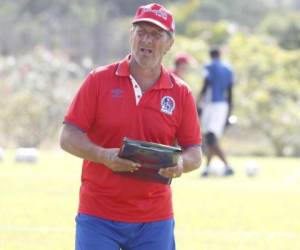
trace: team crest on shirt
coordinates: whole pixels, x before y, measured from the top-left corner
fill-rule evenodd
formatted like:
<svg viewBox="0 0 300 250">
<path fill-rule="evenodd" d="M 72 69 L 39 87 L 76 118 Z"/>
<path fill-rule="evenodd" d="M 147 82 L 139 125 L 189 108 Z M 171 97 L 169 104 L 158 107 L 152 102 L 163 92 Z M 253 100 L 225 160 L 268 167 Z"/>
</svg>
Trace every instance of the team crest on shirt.
<svg viewBox="0 0 300 250">
<path fill-rule="evenodd" d="M 173 98 L 169 96 L 164 96 L 161 101 L 161 111 L 169 115 L 172 115 L 173 111 L 175 108 L 175 102 Z"/>
</svg>

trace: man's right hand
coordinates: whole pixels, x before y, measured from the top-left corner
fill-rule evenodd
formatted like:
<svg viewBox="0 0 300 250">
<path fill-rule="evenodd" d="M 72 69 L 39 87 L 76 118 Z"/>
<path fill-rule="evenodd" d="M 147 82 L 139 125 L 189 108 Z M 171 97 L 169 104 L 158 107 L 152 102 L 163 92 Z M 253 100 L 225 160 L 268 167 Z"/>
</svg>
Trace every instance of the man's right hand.
<svg viewBox="0 0 300 250">
<path fill-rule="evenodd" d="M 133 161 L 121 158 L 118 156 L 119 150 L 118 148 L 112 148 L 108 149 L 106 148 L 104 149 L 105 148 L 101 149 L 102 153 L 100 154 L 102 154 L 101 158 L 103 158 L 103 164 L 115 172 L 133 172 L 138 170 L 141 165 L 141 164 L 134 162 Z"/>
<path fill-rule="evenodd" d="M 92 142 L 84 132 L 77 127 L 66 123 L 63 127 L 61 134 L 60 142 L 62 149 L 74 155 L 87 160 L 95 162 L 104 164 L 113 171 L 126 171 L 133 172 L 137 170 L 141 165 L 132 161 L 118 157 L 119 148 L 104 148 L 97 145 Z"/>
</svg>

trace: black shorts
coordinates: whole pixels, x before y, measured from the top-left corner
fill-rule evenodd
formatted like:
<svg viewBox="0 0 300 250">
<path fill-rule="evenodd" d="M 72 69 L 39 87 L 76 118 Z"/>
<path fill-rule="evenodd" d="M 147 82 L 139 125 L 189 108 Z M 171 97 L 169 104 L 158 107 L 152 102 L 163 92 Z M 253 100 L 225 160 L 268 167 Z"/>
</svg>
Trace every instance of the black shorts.
<svg viewBox="0 0 300 250">
<path fill-rule="evenodd" d="M 209 146 L 212 146 L 217 144 L 218 140 L 214 133 L 210 132 L 209 132 L 204 135 L 205 139 L 205 144 Z"/>
</svg>

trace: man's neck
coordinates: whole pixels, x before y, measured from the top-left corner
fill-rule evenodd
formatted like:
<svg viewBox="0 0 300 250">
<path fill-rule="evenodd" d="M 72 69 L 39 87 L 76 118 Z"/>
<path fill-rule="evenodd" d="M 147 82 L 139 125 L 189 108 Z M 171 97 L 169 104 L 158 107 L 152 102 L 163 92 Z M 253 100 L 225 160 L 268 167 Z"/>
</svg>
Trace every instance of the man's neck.
<svg viewBox="0 0 300 250">
<path fill-rule="evenodd" d="M 158 67 L 150 68 L 144 68 L 139 65 L 134 59 L 131 59 L 129 63 L 130 73 L 140 86 L 143 91 L 145 91 L 151 87 L 159 78 L 161 73 L 161 69 L 160 64 Z"/>
</svg>

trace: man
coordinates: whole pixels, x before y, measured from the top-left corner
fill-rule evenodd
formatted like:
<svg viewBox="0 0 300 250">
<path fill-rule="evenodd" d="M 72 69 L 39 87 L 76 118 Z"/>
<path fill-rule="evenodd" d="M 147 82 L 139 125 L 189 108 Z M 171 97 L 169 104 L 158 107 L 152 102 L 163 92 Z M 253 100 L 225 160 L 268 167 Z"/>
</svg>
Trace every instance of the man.
<svg viewBox="0 0 300 250">
<path fill-rule="evenodd" d="M 171 70 L 174 74 L 182 79 L 185 79 L 185 76 L 188 70 L 191 63 L 192 59 L 189 55 L 181 53 L 179 54 L 177 54 L 174 61 L 174 69 Z"/>
<path fill-rule="evenodd" d="M 201 163 L 201 141 L 200 130 L 195 103 L 190 90 L 184 82 L 172 76 L 161 64 L 163 57 L 171 47 L 174 41 L 175 26 L 172 14 L 162 6 L 157 4 L 150 4 L 138 8 L 130 32 L 131 53 L 122 61 L 96 69 L 89 74 L 73 100 L 65 117 L 61 138 L 61 147 L 68 152 L 84 159 L 82 173 L 78 214 L 76 218 L 76 250 L 93 250 L 97 249 L 114 250 L 175 250 L 173 210 L 170 186 L 161 183 L 146 181 L 117 173 L 138 171 L 140 164 L 118 157 L 118 152 L 124 137 L 168 145 L 180 145 L 183 152 L 176 166 L 160 169 L 159 174 L 167 178 L 178 178 L 184 173 L 197 169 Z"/>
<path fill-rule="evenodd" d="M 229 66 L 221 61 L 221 54 L 219 49 L 213 49 L 210 51 L 211 63 L 205 66 L 205 74 L 203 87 L 198 97 L 197 103 L 200 103 L 201 119 L 205 141 L 206 156 L 207 158 L 206 167 L 202 174 L 203 178 L 210 174 L 209 167 L 213 156 L 218 156 L 225 166 L 225 168 L 223 175 L 226 176 L 234 174 L 233 170 L 229 165 L 225 155 L 219 144 L 219 140 L 223 134 L 227 122 L 232 110 L 232 97 L 233 77 L 233 73 Z"/>
</svg>

